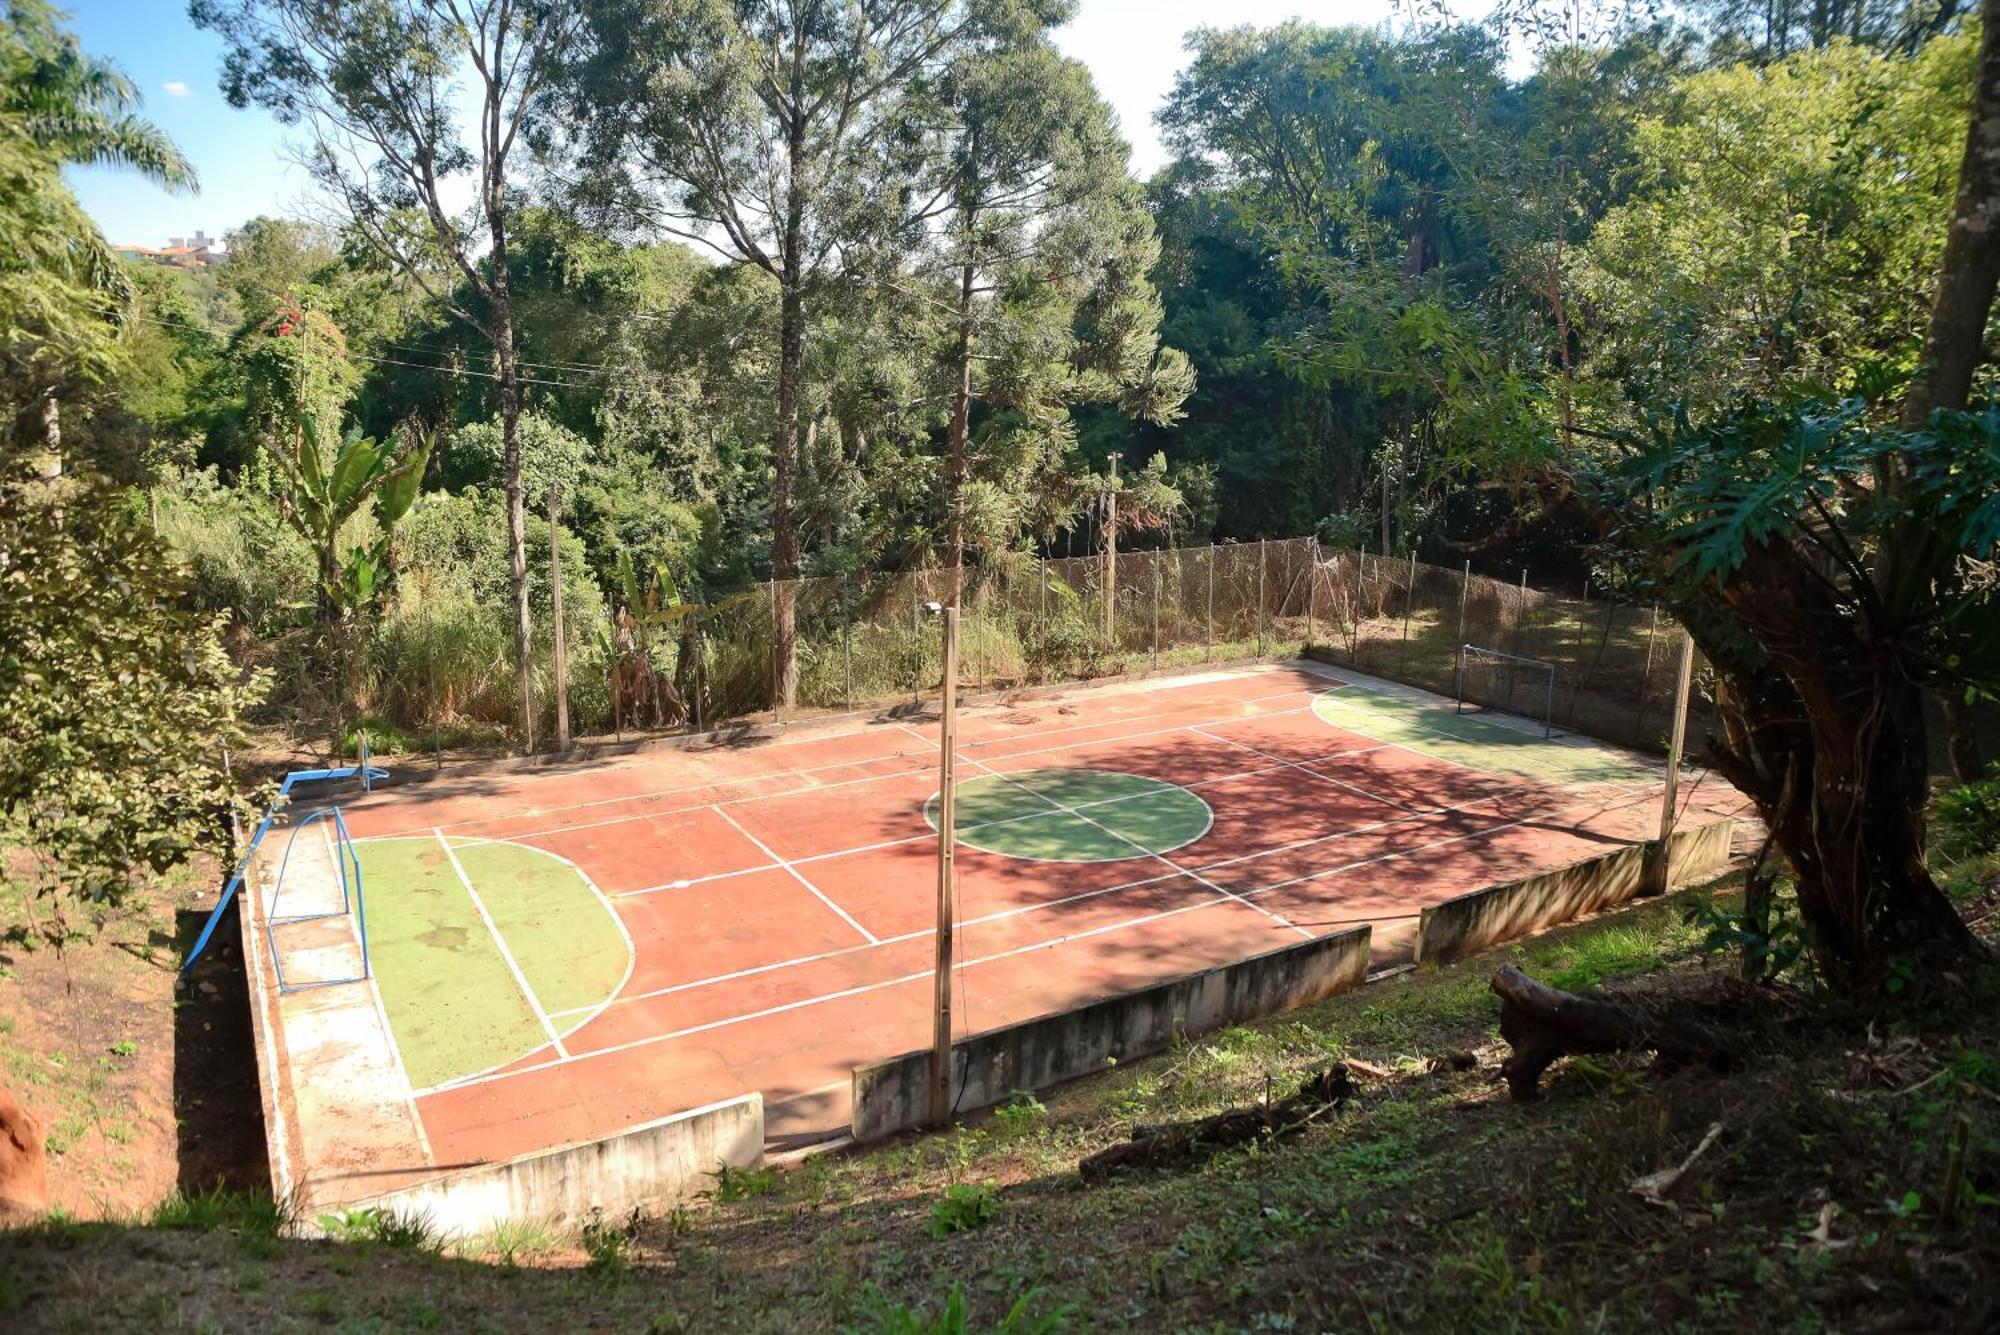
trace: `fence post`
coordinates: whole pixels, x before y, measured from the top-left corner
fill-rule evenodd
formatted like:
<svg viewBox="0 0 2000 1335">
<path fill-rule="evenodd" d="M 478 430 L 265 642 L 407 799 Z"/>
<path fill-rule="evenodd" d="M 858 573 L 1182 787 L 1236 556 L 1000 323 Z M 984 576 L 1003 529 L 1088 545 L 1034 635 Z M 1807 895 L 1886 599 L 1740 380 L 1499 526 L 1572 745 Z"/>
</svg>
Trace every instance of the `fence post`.
<svg viewBox="0 0 2000 1335">
<path fill-rule="evenodd" d="M 1159 552 L 1155 551 L 1152 557 L 1153 580 L 1152 639 L 1152 667 L 1155 672 L 1159 667 L 1161 582 Z"/>
<path fill-rule="evenodd" d="M 1458 619 L 1457 642 L 1461 645 L 1465 642 L 1467 606 L 1469 593 L 1470 562 L 1468 558 L 1464 561 Z"/>
<path fill-rule="evenodd" d="M 1314 640 L 1315 622 L 1314 616 L 1318 575 L 1320 570 L 1317 538 L 1313 537 L 1308 540 L 1307 556 L 1308 560 L 1308 584 L 1306 606 L 1306 635 L 1305 646 L 1308 652 L 1312 648 Z"/>
<path fill-rule="evenodd" d="M 1519 593 L 1519 609 L 1517 620 L 1515 639 L 1515 651 L 1526 656 L 1530 646 L 1528 640 L 1528 570 L 1524 566 L 1521 573 Z"/>
<path fill-rule="evenodd" d="M 1647 650 L 1639 696 L 1635 733 L 1643 735 L 1644 717 L 1647 710 L 1650 687 L 1650 678 L 1653 667 L 1656 644 L 1659 608 L 1657 602 L 1652 605 L 1647 641 Z"/>
<path fill-rule="evenodd" d="M 781 720 L 781 702 L 779 688 L 780 683 L 778 614 L 776 594 L 776 581 L 774 577 L 767 581 L 767 596 L 770 621 L 770 651 L 767 657 L 767 666 L 769 673 L 769 705 L 774 723 Z M 796 637 L 796 622 L 793 630 Z"/>
<path fill-rule="evenodd" d="M 1212 661 L 1214 641 L 1215 553 L 1217 549 L 1212 542 L 1207 551 L 1207 596 L 1204 662 Z"/>
<path fill-rule="evenodd" d="M 570 751 L 571 743 L 567 692 L 568 686 L 566 635 L 562 597 L 560 549 L 560 499 L 558 490 L 551 486 L 548 497 L 548 523 L 550 538 L 551 621 L 557 753 Z"/>
<path fill-rule="evenodd" d="M 843 621 L 844 703 L 847 710 L 851 712 L 854 708 L 852 670 L 852 638 L 853 620 L 861 605 L 863 597 L 860 574 L 854 576 L 854 597 L 844 610 Z"/>
<path fill-rule="evenodd" d="M 441 722 L 438 704 L 435 637 L 431 614 L 429 589 L 425 588 L 423 594 L 423 630 L 425 645 L 425 664 L 428 681 L 429 699 L 429 713 L 433 738 L 434 769 L 441 769 Z"/>
<path fill-rule="evenodd" d="M 1257 656 L 1261 658 L 1265 651 L 1265 639 L 1264 634 L 1268 544 L 1268 540 L 1259 539 L 1259 561 L 1256 635 L 1257 633 Z"/>
<path fill-rule="evenodd" d="M 694 731 L 699 734 L 703 729 L 703 701 L 705 677 L 705 654 L 699 608 L 703 605 L 696 603 L 694 632 L 693 713 Z"/>
</svg>

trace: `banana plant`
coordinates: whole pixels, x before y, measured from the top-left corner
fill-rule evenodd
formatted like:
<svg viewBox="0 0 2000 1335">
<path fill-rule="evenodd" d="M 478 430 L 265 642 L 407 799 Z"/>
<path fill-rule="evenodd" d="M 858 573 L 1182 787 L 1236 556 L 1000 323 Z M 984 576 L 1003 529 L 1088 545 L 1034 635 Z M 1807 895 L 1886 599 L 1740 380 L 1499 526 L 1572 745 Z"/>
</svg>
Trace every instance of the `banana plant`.
<svg viewBox="0 0 2000 1335">
<path fill-rule="evenodd" d="M 370 609 L 386 584 L 394 529 L 414 504 L 433 444 L 431 438 L 410 433 L 403 450 L 392 440 L 375 440 L 350 431 L 328 459 L 320 441 L 319 428 L 309 414 L 299 414 L 296 434 L 271 450 L 287 483 L 279 498 L 284 517 L 312 548 L 317 560 L 321 619 L 331 623 L 355 617 Z M 340 550 L 340 535 L 350 520 L 372 505 L 377 530 L 373 541 Z"/>
</svg>

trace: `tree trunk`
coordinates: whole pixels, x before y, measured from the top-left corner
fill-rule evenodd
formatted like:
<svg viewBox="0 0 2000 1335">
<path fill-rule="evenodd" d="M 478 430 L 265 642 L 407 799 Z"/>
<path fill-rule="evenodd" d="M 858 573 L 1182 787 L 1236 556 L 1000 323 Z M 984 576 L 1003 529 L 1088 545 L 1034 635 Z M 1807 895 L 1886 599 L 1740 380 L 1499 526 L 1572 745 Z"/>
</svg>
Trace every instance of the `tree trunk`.
<svg viewBox="0 0 2000 1335">
<path fill-rule="evenodd" d="M 552 656 L 554 677 L 556 748 L 559 753 L 570 750 L 570 734 L 567 701 L 567 669 L 560 551 L 559 494 L 552 486 L 548 496 L 549 566 L 551 593 Z"/>
<path fill-rule="evenodd" d="M 531 633 L 525 541 L 525 508 L 519 428 L 520 398 L 512 316 L 504 203 L 497 186 L 489 196 L 488 215 L 493 238 L 491 307 L 503 436 L 503 473 L 506 501 L 509 568 L 517 694 L 517 724 L 524 750 L 534 750 L 534 714 Z"/>
<path fill-rule="evenodd" d="M 1904 670 L 1896 646 L 1851 625 L 1798 552 L 1784 545 L 1758 544 L 1720 591 L 1727 609 L 1762 645 L 1769 665 L 1753 674 L 1739 669 L 1721 699 L 1728 744 L 1716 758 L 1725 775 L 1752 796 L 1796 878 L 1801 913 L 1813 931 L 1815 955 L 1830 978 L 1861 991 L 1875 990 L 1891 978 L 1897 956 L 1909 953 L 1937 962 L 1974 948 L 1974 940 L 1925 867 L 1925 813 L 1928 773 L 1921 691 Z M 1703 646 L 1718 663 L 1738 661 L 1727 635 L 1713 634 Z"/>
<path fill-rule="evenodd" d="M 786 280 L 782 299 L 777 432 L 773 460 L 772 540 L 773 704 L 789 708 L 796 704 L 796 640 L 795 581 L 800 563 L 791 501 L 798 453 L 800 391 L 803 369 L 805 314 L 796 278 Z"/>
<path fill-rule="evenodd" d="M 1741 1007 L 1637 995 L 1566 992 L 1538 982 L 1511 965 L 1497 971 L 1489 986 L 1501 999 L 1500 1032 L 1514 1050 L 1501 1068 L 1515 1102 L 1528 1102 L 1538 1098 L 1540 1077 L 1548 1066 L 1564 1055 L 1651 1050 L 1670 1065 L 1700 1062 L 1727 1065 L 1746 1045 Z"/>
<path fill-rule="evenodd" d="M 1983 356 L 1985 327 L 2000 276 L 2000 246 L 1996 246 L 1995 229 L 2000 226 L 2000 0 L 1983 0 L 1981 11 L 1982 34 L 1977 78 L 1960 179 L 1920 368 L 1903 406 L 1902 425 L 1910 431 L 1924 426 L 1935 409 L 1965 406 L 1975 371 Z"/>
<path fill-rule="evenodd" d="M 972 383 L 972 327 L 975 268 L 969 257 L 961 268 L 957 339 L 955 351 L 956 380 L 949 439 L 950 456 L 947 489 L 948 522 L 949 526 L 947 559 L 949 606 L 960 606 L 965 554 L 964 491 L 968 475 L 967 454 Z M 970 247 L 970 233 L 975 220 L 970 210 L 966 210 L 962 223 Z"/>
<path fill-rule="evenodd" d="M 1978 729 L 1978 716 L 1973 707 L 1965 702 L 1958 692 L 1948 688 L 1937 694 L 1946 738 L 1947 756 L 1952 774 L 1961 783 L 1976 783 L 1986 775 Z"/>
<path fill-rule="evenodd" d="M 44 454 L 38 464 L 37 471 L 39 479 L 46 482 L 59 480 L 63 472 L 63 459 L 61 449 L 61 425 L 60 402 L 52 390 L 45 396 L 42 412 Z"/>
</svg>

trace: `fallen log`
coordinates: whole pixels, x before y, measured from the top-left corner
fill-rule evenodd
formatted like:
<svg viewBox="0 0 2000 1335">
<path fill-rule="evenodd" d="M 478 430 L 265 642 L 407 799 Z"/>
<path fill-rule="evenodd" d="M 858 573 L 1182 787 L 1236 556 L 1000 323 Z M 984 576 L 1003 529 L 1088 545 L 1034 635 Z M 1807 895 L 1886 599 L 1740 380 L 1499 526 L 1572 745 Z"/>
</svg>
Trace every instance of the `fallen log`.
<svg viewBox="0 0 2000 1335">
<path fill-rule="evenodd" d="M 1666 998 L 1643 994 L 1575 993 L 1547 986 L 1509 965 L 1495 973 L 1490 987 L 1502 1000 L 1500 1032 L 1514 1050 L 1500 1068 L 1517 1103 L 1537 1099 L 1541 1075 L 1551 1063 L 1566 1055 L 1650 1050 L 1668 1066 L 1702 1063 L 1725 1068 L 1742 1052 L 1743 1035 L 1727 1022 L 1741 1007 L 1705 1003 L 1684 997 Z"/>
<path fill-rule="evenodd" d="M 1353 1094 L 1354 1087 L 1347 1068 L 1341 1064 L 1310 1077 L 1292 1096 L 1263 1106 L 1231 1109 L 1190 1123 L 1135 1127 L 1129 1140 L 1087 1157 L 1078 1164 L 1079 1175 L 1089 1183 L 1126 1169 L 1184 1163 L 1211 1155 L 1225 1148 L 1263 1138 L 1275 1138 L 1300 1129 Z"/>
</svg>

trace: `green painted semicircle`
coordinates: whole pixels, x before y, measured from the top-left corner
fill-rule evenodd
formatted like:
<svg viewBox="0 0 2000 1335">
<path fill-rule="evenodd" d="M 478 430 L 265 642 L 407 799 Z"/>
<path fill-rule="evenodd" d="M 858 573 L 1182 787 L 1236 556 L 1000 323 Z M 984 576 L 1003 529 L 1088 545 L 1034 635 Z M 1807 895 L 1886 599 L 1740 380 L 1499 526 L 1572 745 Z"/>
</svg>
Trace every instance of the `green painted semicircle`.
<svg viewBox="0 0 2000 1335">
<path fill-rule="evenodd" d="M 1659 777 L 1634 758 L 1609 746 L 1571 735 L 1546 740 L 1537 732 L 1501 725 L 1472 714 L 1457 714 L 1448 702 L 1434 705 L 1357 687 L 1345 687 L 1315 695 L 1311 705 L 1317 717 L 1335 728 L 1422 754 L 1492 773 L 1513 774 L 1558 784 L 1647 782 Z"/>
<path fill-rule="evenodd" d="M 1179 785 L 1146 776 L 1111 770 L 1050 768 L 977 777 L 958 784 L 955 809 L 956 842 L 987 852 L 1038 861 L 1079 862 L 1119 861 L 1169 852 L 1205 835 L 1214 815 L 1202 797 Z M 937 823 L 937 797 L 926 802 L 925 817 L 935 830 Z"/>
<path fill-rule="evenodd" d="M 449 849 L 436 837 L 359 840 L 373 976 L 412 1088 L 423 1089 L 505 1065 L 548 1045 L 548 1033 L 522 986 L 523 980 L 558 1035 L 571 1033 L 618 993 L 632 965 L 632 943 L 612 907 L 575 865 L 549 852 L 505 841 L 452 841 Z"/>
</svg>

